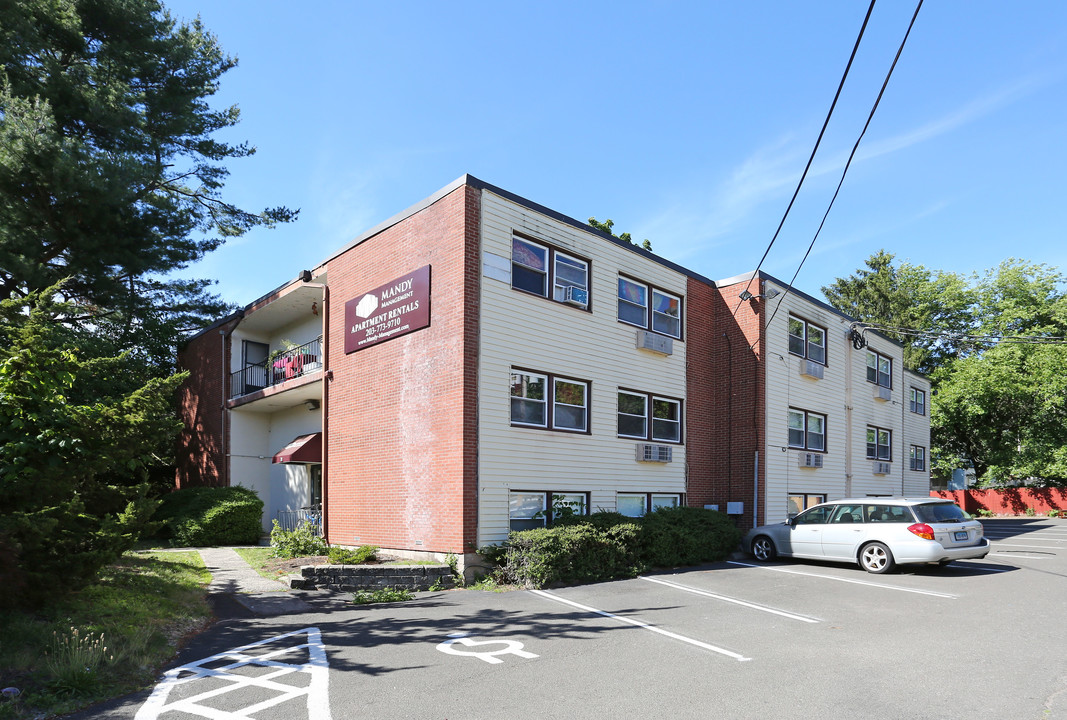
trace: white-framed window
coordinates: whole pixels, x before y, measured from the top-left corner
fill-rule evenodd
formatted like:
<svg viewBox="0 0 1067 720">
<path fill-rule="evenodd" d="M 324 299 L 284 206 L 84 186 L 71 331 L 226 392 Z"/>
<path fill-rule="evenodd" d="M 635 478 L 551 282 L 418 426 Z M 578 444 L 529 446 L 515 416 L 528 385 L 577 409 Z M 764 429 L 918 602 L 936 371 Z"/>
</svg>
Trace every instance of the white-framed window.
<svg viewBox="0 0 1067 720">
<path fill-rule="evenodd" d="M 547 427 L 548 420 L 546 391 L 548 380 L 546 375 L 523 372 L 513 370 L 511 374 L 511 424 L 516 425 L 523 425 L 539 427 Z"/>
<path fill-rule="evenodd" d="M 866 354 L 866 362 L 867 366 L 866 375 L 867 381 L 883 387 L 892 388 L 892 359 L 874 351 L 868 350 Z"/>
<path fill-rule="evenodd" d="M 912 471 L 926 471 L 926 451 L 925 447 L 912 445 L 910 448 L 909 466 Z"/>
<path fill-rule="evenodd" d="M 926 415 L 926 395 L 925 391 L 917 388 L 911 388 L 909 395 L 909 408 L 911 412 L 922 415 Z"/>
<path fill-rule="evenodd" d="M 509 516 L 510 530 L 519 531 L 545 527 L 552 524 L 553 520 L 565 515 L 588 515 L 589 497 L 587 492 L 518 491 L 510 491 L 509 496 Z"/>
<path fill-rule="evenodd" d="M 866 432 L 866 457 L 869 459 L 885 461 L 891 461 L 891 455 L 892 435 L 891 430 L 872 426 L 868 426 Z"/>
<path fill-rule="evenodd" d="M 510 375 L 511 414 L 511 424 L 517 426 L 534 427 L 573 432 L 588 432 L 588 414 L 589 382 L 580 380 L 513 368 Z"/>
<path fill-rule="evenodd" d="M 825 329 L 794 316 L 788 316 L 788 348 L 790 353 L 823 365 L 827 365 L 826 354 L 826 338 Z"/>
<path fill-rule="evenodd" d="M 620 389 L 618 393 L 617 424 L 617 433 L 619 437 L 624 437 L 674 443 L 681 443 L 681 400 L 636 391 Z"/>
<path fill-rule="evenodd" d="M 588 306 L 589 276 L 589 263 L 585 260 L 522 237 L 512 236 L 512 288 L 583 308 Z"/>
<path fill-rule="evenodd" d="M 652 288 L 652 330 L 675 338 L 681 338 L 681 297 Z"/>
<path fill-rule="evenodd" d="M 787 411 L 788 431 L 788 447 L 825 452 L 826 448 L 826 415 L 791 408 Z"/>
<path fill-rule="evenodd" d="M 826 502 L 826 494 L 808 494 L 789 494 L 787 501 L 787 516 L 791 518 L 797 515 L 801 512 L 811 507 Z"/>
<path fill-rule="evenodd" d="M 586 261 L 558 252 L 554 252 L 554 282 L 553 299 L 560 302 L 568 302 L 579 305 L 587 305 L 589 285 L 589 265 Z M 586 299 L 584 303 L 580 301 L 581 295 L 576 295 L 575 290 L 583 292 Z"/>
<path fill-rule="evenodd" d="M 618 279 L 618 321 L 648 329 L 661 334 L 680 339 L 681 335 L 682 300 L 680 296 L 659 289 L 646 283 L 621 276 Z"/>
<path fill-rule="evenodd" d="M 553 378 L 553 428 L 583 432 L 587 430 L 588 403 L 588 383 L 558 378 Z"/>
<path fill-rule="evenodd" d="M 663 508 L 678 507 L 681 503 L 681 495 L 676 493 L 618 493 L 616 497 L 616 512 L 629 517 L 640 517 L 652 511 Z"/>
</svg>

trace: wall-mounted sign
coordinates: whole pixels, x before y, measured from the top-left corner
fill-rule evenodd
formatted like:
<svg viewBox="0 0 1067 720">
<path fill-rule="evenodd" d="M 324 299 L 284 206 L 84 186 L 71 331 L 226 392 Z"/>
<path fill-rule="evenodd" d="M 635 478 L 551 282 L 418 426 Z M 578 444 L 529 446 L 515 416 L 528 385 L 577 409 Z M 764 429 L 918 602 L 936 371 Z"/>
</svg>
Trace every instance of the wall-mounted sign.
<svg viewBox="0 0 1067 720">
<path fill-rule="evenodd" d="M 430 266 L 427 265 L 399 278 L 346 302 L 345 307 L 345 353 L 351 353 L 426 327 L 430 324 Z"/>
</svg>

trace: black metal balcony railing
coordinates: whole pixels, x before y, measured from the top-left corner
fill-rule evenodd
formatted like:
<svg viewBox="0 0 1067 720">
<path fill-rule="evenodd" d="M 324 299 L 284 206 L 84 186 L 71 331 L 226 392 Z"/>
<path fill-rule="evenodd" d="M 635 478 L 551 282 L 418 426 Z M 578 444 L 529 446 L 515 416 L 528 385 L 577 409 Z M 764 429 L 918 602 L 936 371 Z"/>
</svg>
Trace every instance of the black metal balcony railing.
<svg viewBox="0 0 1067 720">
<path fill-rule="evenodd" d="M 284 531 L 294 531 L 306 523 L 311 526 L 313 532 L 317 537 L 322 537 L 322 516 L 321 505 L 313 505 L 294 510 L 278 510 L 277 515 L 278 525 Z"/>
<path fill-rule="evenodd" d="M 272 356 L 267 362 L 260 364 L 251 364 L 231 374 L 231 397 L 236 398 L 320 370 L 322 366 L 321 337 L 312 341 Z"/>
</svg>

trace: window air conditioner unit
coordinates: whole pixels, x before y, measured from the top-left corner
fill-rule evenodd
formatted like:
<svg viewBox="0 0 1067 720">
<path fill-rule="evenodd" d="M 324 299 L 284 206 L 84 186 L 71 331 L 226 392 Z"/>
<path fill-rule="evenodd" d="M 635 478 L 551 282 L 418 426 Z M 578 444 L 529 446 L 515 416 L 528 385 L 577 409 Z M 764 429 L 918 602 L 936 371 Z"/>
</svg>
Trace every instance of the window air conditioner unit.
<svg viewBox="0 0 1067 720">
<path fill-rule="evenodd" d="M 636 330 L 636 348 L 646 350 L 665 355 L 671 355 L 673 352 L 673 343 L 672 338 L 661 335 L 645 330 Z"/>
<path fill-rule="evenodd" d="M 800 374 L 815 379 L 823 379 L 824 375 L 824 367 L 820 364 L 816 362 L 802 358 L 799 360 L 800 366 Z"/>
<path fill-rule="evenodd" d="M 574 286 L 567 286 L 564 291 L 563 301 L 569 304 L 584 307 L 588 306 L 588 290 Z"/>
<path fill-rule="evenodd" d="M 823 467 L 823 462 L 824 458 L 822 454 L 818 453 L 798 453 L 798 467 L 819 468 Z"/>
<path fill-rule="evenodd" d="M 881 386 L 877 386 L 875 390 L 875 399 L 883 401 L 891 401 L 891 389 Z"/>
<path fill-rule="evenodd" d="M 873 462 L 873 473 L 880 475 L 887 475 L 892 471 L 892 467 L 891 463 L 885 462 Z"/>
<path fill-rule="evenodd" d="M 673 448 L 669 446 L 648 444 L 642 444 L 640 443 L 636 445 L 636 461 L 642 462 L 671 463 L 673 458 Z"/>
</svg>

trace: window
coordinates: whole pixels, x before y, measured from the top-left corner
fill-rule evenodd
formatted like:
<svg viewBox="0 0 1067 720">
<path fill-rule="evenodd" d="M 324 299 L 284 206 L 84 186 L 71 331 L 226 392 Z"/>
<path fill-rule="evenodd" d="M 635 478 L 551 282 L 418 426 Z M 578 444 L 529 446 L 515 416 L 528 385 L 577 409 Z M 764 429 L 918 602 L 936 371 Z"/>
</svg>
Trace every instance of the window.
<svg viewBox="0 0 1067 720">
<path fill-rule="evenodd" d="M 800 356 L 821 364 L 826 365 L 825 329 L 795 317 L 791 316 L 788 319 L 788 348 L 790 353 Z"/>
<path fill-rule="evenodd" d="M 629 517 L 640 517 L 649 512 L 664 508 L 678 507 L 681 502 L 681 496 L 677 494 L 651 493 L 617 493 L 616 512 Z"/>
<path fill-rule="evenodd" d="M 584 307 L 588 306 L 589 266 L 588 262 L 518 236 L 513 236 L 512 247 L 512 288 L 550 298 L 554 300 Z M 553 290 L 549 296 L 549 287 Z"/>
<path fill-rule="evenodd" d="M 618 397 L 617 433 L 621 437 L 677 443 L 681 443 L 681 401 L 644 393 L 619 390 Z M 649 418 L 649 408 L 651 408 L 651 418 Z"/>
<path fill-rule="evenodd" d="M 512 370 L 511 375 L 511 424 L 585 433 L 588 428 L 588 394 L 589 386 L 587 382 L 524 371 Z M 546 393 L 546 388 L 551 388 L 551 396 Z"/>
<path fill-rule="evenodd" d="M 909 466 L 912 471 L 926 471 L 926 451 L 924 447 L 914 445 L 910 447 L 910 455 Z"/>
<path fill-rule="evenodd" d="M 866 433 L 866 441 L 867 445 L 866 456 L 869 459 L 887 461 L 891 461 L 891 430 L 868 426 Z"/>
<path fill-rule="evenodd" d="M 787 505 L 787 511 L 788 517 L 794 517 L 802 511 L 826 501 L 826 494 L 795 494 L 788 496 Z"/>
<path fill-rule="evenodd" d="M 553 519 L 566 515 L 588 515 L 588 493 L 562 493 L 538 491 L 514 491 L 509 494 L 509 510 L 510 530 L 516 531 L 540 528 L 551 524 Z"/>
<path fill-rule="evenodd" d="M 825 424 L 826 420 L 824 415 L 794 409 L 790 409 L 787 414 L 788 422 L 788 447 L 824 452 L 826 448 Z"/>
<path fill-rule="evenodd" d="M 912 523 L 914 520 L 910 512 L 906 507 L 898 505 L 865 505 L 864 508 L 868 522 L 873 523 Z"/>
<path fill-rule="evenodd" d="M 672 294 L 643 283 L 620 276 L 618 280 L 618 320 L 623 322 L 676 338 L 681 338 L 681 297 Z"/>
<path fill-rule="evenodd" d="M 891 359 L 873 351 L 868 350 L 866 355 L 867 369 L 867 381 L 887 388 L 891 388 L 892 368 L 892 363 Z"/>
<path fill-rule="evenodd" d="M 910 411 L 917 414 L 925 415 L 926 403 L 926 395 L 925 391 L 915 388 L 911 388 L 909 401 Z"/>
<path fill-rule="evenodd" d="M 849 505 L 838 505 L 834 511 L 830 521 L 831 524 L 857 524 L 863 522 L 862 507 L 859 505 Z"/>
<path fill-rule="evenodd" d="M 795 518 L 795 524 L 799 525 L 812 524 L 824 524 L 828 522 L 829 516 L 834 506 L 819 506 L 808 510 L 802 513 Z"/>
</svg>

